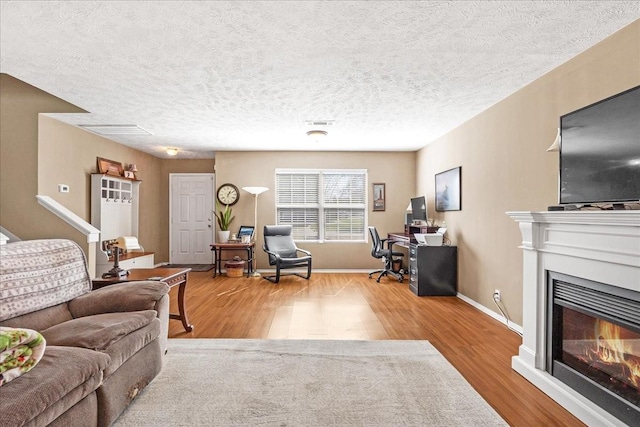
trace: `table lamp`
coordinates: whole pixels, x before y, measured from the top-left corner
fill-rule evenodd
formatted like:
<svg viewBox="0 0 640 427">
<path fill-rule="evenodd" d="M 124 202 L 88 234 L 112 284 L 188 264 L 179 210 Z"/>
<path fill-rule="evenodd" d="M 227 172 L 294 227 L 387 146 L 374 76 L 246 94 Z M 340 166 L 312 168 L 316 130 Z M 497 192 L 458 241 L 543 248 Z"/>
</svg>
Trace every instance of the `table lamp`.
<svg viewBox="0 0 640 427">
<path fill-rule="evenodd" d="M 140 249 L 137 238 L 130 236 L 121 236 L 116 239 L 109 245 L 113 252 L 114 258 L 114 265 L 112 269 L 102 275 L 102 278 L 116 278 L 125 277 L 130 273 L 126 270 L 123 270 L 119 265 L 119 257 L 121 252 L 136 249 Z"/>
</svg>

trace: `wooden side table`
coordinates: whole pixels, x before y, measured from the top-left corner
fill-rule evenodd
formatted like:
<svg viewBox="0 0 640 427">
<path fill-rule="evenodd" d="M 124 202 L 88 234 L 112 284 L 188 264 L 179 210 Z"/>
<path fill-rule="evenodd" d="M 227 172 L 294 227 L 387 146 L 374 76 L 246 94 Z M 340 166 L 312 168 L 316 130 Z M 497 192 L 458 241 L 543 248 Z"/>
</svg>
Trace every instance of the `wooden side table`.
<svg viewBox="0 0 640 427">
<path fill-rule="evenodd" d="M 179 286 L 178 303 L 179 314 L 169 314 L 170 319 L 180 320 L 187 332 L 191 332 L 194 326 L 189 323 L 187 316 L 184 299 L 188 278 L 188 274 L 192 268 L 169 268 L 157 267 L 159 268 L 141 269 L 131 269 L 126 277 L 115 278 L 111 279 L 96 279 L 92 281 L 93 289 L 98 289 L 102 287 L 117 283 L 150 280 L 155 280 L 165 282 L 171 289 L 175 286 Z"/>
<path fill-rule="evenodd" d="M 215 243 L 210 245 L 211 249 L 214 253 L 215 264 L 213 276 L 214 278 L 218 274 L 222 274 L 222 252 L 226 250 L 245 250 L 247 253 L 247 277 L 250 277 L 253 272 L 253 259 L 254 255 L 255 241 L 248 243 Z"/>
</svg>

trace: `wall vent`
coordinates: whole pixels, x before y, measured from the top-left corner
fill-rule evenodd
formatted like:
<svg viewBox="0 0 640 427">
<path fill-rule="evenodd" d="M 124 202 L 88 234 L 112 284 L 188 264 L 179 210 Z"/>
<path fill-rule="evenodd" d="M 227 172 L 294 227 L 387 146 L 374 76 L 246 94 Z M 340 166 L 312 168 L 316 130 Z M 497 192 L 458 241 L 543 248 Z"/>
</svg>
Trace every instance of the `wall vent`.
<svg viewBox="0 0 640 427">
<path fill-rule="evenodd" d="M 105 136 L 122 135 L 152 135 L 150 132 L 136 125 L 78 125 L 79 127 L 97 134 Z"/>
<path fill-rule="evenodd" d="M 308 120 L 304 122 L 309 126 L 330 126 L 334 124 L 336 120 Z"/>
</svg>

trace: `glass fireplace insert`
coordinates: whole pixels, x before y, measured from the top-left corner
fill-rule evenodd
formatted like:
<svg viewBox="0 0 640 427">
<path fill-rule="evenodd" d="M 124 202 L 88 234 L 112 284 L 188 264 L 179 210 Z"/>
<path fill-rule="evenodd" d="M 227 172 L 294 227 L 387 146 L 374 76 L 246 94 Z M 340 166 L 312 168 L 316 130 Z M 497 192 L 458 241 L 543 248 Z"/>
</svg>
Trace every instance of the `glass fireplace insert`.
<svg viewBox="0 0 640 427">
<path fill-rule="evenodd" d="M 640 418 L 640 293 L 554 272 L 548 272 L 547 282 L 549 287 L 547 369 L 551 374 L 624 422 L 634 426 Z"/>
</svg>

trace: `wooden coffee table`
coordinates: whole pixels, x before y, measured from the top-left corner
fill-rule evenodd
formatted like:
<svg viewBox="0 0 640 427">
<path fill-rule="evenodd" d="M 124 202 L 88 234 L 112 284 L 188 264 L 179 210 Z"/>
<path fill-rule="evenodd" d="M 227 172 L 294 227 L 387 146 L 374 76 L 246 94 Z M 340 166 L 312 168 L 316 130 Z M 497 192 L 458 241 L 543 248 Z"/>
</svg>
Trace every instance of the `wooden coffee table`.
<svg viewBox="0 0 640 427">
<path fill-rule="evenodd" d="M 94 290 L 99 288 L 117 283 L 136 281 L 155 280 L 165 283 L 171 288 L 175 286 L 179 286 L 178 295 L 178 304 L 179 314 L 169 314 L 170 319 L 180 320 L 187 332 L 193 331 L 193 325 L 189 324 L 184 303 L 184 299 L 188 278 L 188 274 L 192 268 L 166 268 L 160 267 L 150 269 L 130 269 L 129 273 L 126 277 L 122 277 L 110 279 L 94 279 L 92 282 Z"/>
</svg>

